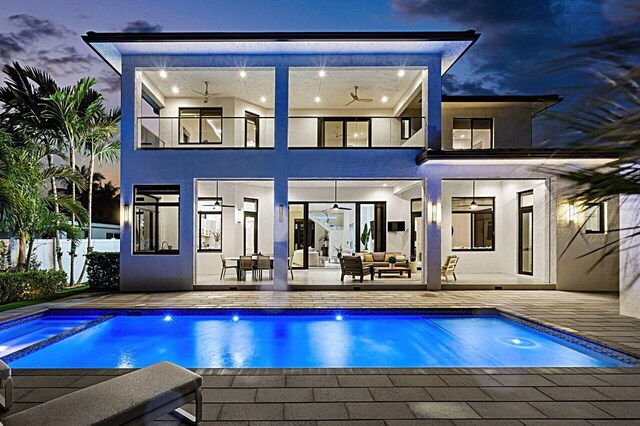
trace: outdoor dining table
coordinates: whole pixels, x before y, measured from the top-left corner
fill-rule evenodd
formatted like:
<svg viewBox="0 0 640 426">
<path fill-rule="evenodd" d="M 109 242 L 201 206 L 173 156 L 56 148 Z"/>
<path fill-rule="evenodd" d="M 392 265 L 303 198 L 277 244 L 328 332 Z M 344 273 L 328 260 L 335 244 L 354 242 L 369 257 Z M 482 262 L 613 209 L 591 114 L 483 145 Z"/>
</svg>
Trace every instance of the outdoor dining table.
<svg viewBox="0 0 640 426">
<path fill-rule="evenodd" d="M 240 261 L 240 257 L 239 256 L 235 256 L 233 257 L 227 257 L 226 260 L 231 263 L 235 261 L 236 268 L 236 272 L 237 280 L 240 281 L 241 279 Z M 257 256 L 255 255 L 251 255 L 254 268 L 256 265 L 257 267 Z M 274 256 L 269 256 L 271 269 L 273 269 Z"/>
</svg>

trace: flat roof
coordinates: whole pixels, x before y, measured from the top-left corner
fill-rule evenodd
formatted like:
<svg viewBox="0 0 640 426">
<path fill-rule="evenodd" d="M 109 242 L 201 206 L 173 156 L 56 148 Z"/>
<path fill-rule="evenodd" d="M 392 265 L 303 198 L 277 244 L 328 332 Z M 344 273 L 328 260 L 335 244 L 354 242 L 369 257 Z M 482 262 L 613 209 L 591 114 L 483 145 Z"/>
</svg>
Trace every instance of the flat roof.
<svg viewBox="0 0 640 426">
<path fill-rule="evenodd" d="M 558 94 L 545 94 L 541 95 L 442 95 L 442 103 L 480 104 L 501 104 L 524 103 L 531 104 L 532 110 L 532 117 L 535 117 L 563 100 Z"/>
<path fill-rule="evenodd" d="M 432 161 L 449 161 L 490 160 L 537 160 L 541 161 L 548 160 L 569 160 L 581 161 L 598 160 L 602 161 L 618 159 L 620 154 L 606 150 L 563 148 L 539 148 L 517 149 L 499 149 L 471 150 L 444 150 L 424 149 L 416 158 L 416 164 L 420 165 Z"/>
<path fill-rule="evenodd" d="M 229 55 L 248 54 L 436 54 L 442 55 L 442 75 L 478 40 L 480 34 L 473 30 L 466 31 L 412 32 L 154 32 L 135 33 L 111 32 L 100 33 L 89 32 L 81 38 L 117 72 L 121 73 L 121 59 L 122 55 L 203 54 L 225 54 Z"/>
</svg>

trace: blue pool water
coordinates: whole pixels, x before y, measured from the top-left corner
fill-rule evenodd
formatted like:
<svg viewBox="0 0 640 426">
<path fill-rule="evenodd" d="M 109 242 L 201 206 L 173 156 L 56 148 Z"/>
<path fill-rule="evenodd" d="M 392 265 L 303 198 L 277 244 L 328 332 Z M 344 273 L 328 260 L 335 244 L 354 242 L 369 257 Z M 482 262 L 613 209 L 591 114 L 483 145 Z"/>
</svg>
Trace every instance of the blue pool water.
<svg viewBox="0 0 640 426">
<path fill-rule="evenodd" d="M 173 314 L 134 316 L 118 315 L 83 331 L 9 362 L 12 368 L 121 368 L 142 367 L 165 360 L 190 368 L 220 367 L 229 368 L 394 367 L 608 367 L 628 365 L 623 362 L 499 316 L 387 314 L 335 313 L 309 314 L 307 310 L 304 314 L 275 315 L 252 313 L 199 315 Z"/>
</svg>

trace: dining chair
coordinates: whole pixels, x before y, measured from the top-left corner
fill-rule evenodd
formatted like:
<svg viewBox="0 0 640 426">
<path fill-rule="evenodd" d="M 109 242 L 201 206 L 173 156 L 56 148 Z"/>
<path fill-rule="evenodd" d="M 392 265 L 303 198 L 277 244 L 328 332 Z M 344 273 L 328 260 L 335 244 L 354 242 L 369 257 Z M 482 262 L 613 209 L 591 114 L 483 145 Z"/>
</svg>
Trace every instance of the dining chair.
<svg viewBox="0 0 640 426">
<path fill-rule="evenodd" d="M 247 271 L 252 271 L 252 279 L 256 278 L 254 270 L 254 264 L 253 260 L 251 256 L 240 256 L 239 264 L 239 268 L 241 280 L 246 281 L 246 275 Z"/>
<path fill-rule="evenodd" d="M 233 269 L 237 271 L 238 266 L 237 265 L 233 265 L 231 266 L 227 265 L 227 261 L 224 255 L 222 254 L 221 253 L 222 269 L 220 277 L 222 281 L 225 277 L 227 269 Z"/>
<path fill-rule="evenodd" d="M 271 261 L 269 257 L 262 255 L 258 255 L 257 258 L 255 268 L 255 272 L 257 272 L 259 280 L 262 280 L 262 274 L 263 270 L 269 270 L 269 279 L 273 279 L 272 271 L 271 266 Z"/>
</svg>

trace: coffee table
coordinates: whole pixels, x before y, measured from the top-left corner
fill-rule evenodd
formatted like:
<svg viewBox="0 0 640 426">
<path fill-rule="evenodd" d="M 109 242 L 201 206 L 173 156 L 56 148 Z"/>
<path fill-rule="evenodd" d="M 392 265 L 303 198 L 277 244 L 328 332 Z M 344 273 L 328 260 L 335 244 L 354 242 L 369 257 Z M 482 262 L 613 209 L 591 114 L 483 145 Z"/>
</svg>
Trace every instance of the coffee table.
<svg viewBox="0 0 640 426">
<path fill-rule="evenodd" d="M 382 274 L 389 275 L 399 275 L 400 277 L 404 277 L 404 273 L 407 272 L 407 278 L 411 278 L 411 268 L 407 267 L 394 266 L 396 267 L 376 267 L 375 270 L 378 275 L 378 278 L 382 278 Z"/>
</svg>

